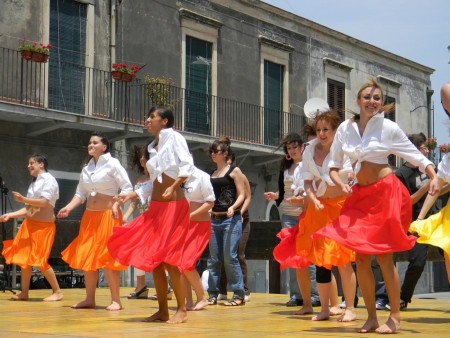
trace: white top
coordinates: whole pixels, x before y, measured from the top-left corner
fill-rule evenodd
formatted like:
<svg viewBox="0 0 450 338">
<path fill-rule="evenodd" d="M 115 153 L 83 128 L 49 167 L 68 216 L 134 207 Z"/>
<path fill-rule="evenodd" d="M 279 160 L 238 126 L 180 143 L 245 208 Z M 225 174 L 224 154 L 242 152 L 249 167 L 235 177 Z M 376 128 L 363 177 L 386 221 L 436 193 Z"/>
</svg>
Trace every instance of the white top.
<svg viewBox="0 0 450 338">
<path fill-rule="evenodd" d="M 384 117 L 384 113 L 380 113 L 372 117 L 368 122 L 362 137 L 359 133 L 357 123 L 349 119 L 343 122 L 338 128 L 331 149 L 331 159 L 329 164 L 329 168 L 343 168 L 343 163 L 344 155 L 348 156 L 354 165 L 356 162 L 355 173 L 359 171 L 362 162 L 366 161 L 378 164 L 388 164 L 388 155 L 393 154 L 401 157 L 405 160 L 419 167 L 420 172 L 425 172 L 425 168 L 432 163 L 411 143 L 405 134 L 396 123 Z"/>
<path fill-rule="evenodd" d="M 329 174 L 330 170 L 331 155 L 331 151 L 327 155 L 323 161 L 322 166 L 317 165 L 314 160 L 315 147 L 320 140 L 316 138 L 309 142 L 309 145 L 305 149 L 302 156 L 302 164 L 300 174 L 303 180 L 311 180 L 317 197 L 323 196 L 328 186 L 333 186 L 335 185 Z M 339 172 L 342 181 L 347 183 L 349 175 L 353 170 L 350 160 L 348 156 L 344 156 L 343 168 Z"/>
<path fill-rule="evenodd" d="M 162 174 L 165 174 L 173 179 L 180 177 L 189 177 L 192 173 L 194 169 L 193 160 L 188 148 L 187 143 L 183 136 L 171 128 L 167 128 L 160 131 L 160 136 L 159 140 L 158 151 L 154 150 L 155 142 L 154 140 L 148 147 L 150 158 L 146 164 L 150 177 L 153 182 L 156 178 L 161 184 L 162 180 Z"/>
<path fill-rule="evenodd" d="M 27 196 L 29 198 L 44 198 L 49 201 L 49 203 L 55 208 L 55 204 L 59 197 L 59 187 L 57 181 L 50 173 L 46 172 L 44 173 L 38 174 L 35 181 L 31 183 L 28 189 Z"/>
<path fill-rule="evenodd" d="M 301 175 L 302 162 L 300 162 L 296 168 L 295 168 L 293 176 L 293 182 L 291 186 L 292 191 L 293 189 L 293 193 L 296 197 L 301 191 L 304 191 L 304 181 Z"/>
<path fill-rule="evenodd" d="M 450 153 L 446 153 L 443 157 L 441 161 L 438 165 L 438 171 L 437 176 L 441 179 L 445 180 L 448 183 L 450 183 Z"/>
<path fill-rule="evenodd" d="M 193 202 L 204 203 L 208 201 L 213 203 L 215 200 L 215 196 L 212 184 L 211 183 L 210 176 L 206 173 L 198 168 L 194 167 L 194 171 L 190 177 L 185 183 L 185 195 L 188 200 Z"/>
<path fill-rule="evenodd" d="M 149 180 L 142 182 L 137 183 L 134 187 L 134 190 L 138 197 L 142 206 L 146 206 L 149 204 L 151 197 L 153 189 L 153 183 L 149 178 Z"/>
<path fill-rule="evenodd" d="M 92 158 L 87 165 L 83 168 L 80 177 L 79 183 L 76 190 L 75 196 L 79 197 L 84 203 L 88 196 L 89 195 L 94 196 L 98 193 L 110 196 L 113 196 L 119 193 L 124 194 L 133 191 L 133 187 L 125 170 L 117 159 L 113 158 L 109 152 L 100 156 L 96 165 Z"/>
</svg>

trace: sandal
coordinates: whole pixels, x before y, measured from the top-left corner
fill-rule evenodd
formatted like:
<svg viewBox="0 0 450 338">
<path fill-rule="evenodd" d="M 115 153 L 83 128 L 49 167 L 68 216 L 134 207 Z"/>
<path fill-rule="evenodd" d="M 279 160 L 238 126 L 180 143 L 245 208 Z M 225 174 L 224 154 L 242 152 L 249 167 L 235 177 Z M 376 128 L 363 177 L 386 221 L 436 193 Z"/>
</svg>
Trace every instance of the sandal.
<svg viewBox="0 0 450 338">
<path fill-rule="evenodd" d="M 216 305 L 217 303 L 217 297 L 213 296 L 212 298 L 211 296 L 208 300 L 208 304 L 211 305 Z"/>
<path fill-rule="evenodd" d="M 224 303 L 224 306 L 238 306 L 245 305 L 245 300 L 237 297 L 232 297 L 228 302 Z"/>
</svg>

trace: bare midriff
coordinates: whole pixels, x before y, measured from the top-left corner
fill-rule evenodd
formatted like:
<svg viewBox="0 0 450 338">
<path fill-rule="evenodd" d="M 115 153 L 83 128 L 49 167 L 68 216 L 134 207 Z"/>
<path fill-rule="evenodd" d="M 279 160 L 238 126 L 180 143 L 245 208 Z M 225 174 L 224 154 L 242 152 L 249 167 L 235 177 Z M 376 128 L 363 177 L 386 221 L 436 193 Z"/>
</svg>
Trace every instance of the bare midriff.
<svg viewBox="0 0 450 338">
<path fill-rule="evenodd" d="M 388 164 L 378 164 L 370 162 L 364 161 L 361 163 L 361 167 L 359 171 L 356 176 L 359 185 L 364 186 L 372 184 L 380 180 L 389 175 L 393 172 Z"/>
<path fill-rule="evenodd" d="M 342 189 L 340 187 L 336 186 L 328 186 L 327 184 L 327 188 L 325 192 L 320 198 L 323 199 L 330 199 L 339 197 L 343 195 Z"/>
<path fill-rule="evenodd" d="M 88 199 L 87 200 L 86 209 L 99 211 L 102 210 L 106 210 L 111 209 L 115 201 L 114 202 L 113 196 L 106 195 L 104 194 L 98 193 L 94 195 L 96 196 L 89 195 Z"/>
<path fill-rule="evenodd" d="M 175 190 L 173 195 L 171 199 L 164 199 L 162 196 L 166 189 L 172 185 L 175 181 L 175 180 L 168 176 L 164 174 L 162 174 L 162 182 L 159 182 L 156 178 L 153 182 L 153 190 L 151 200 L 154 201 L 168 202 L 169 201 L 176 201 L 181 200 L 185 198 L 184 192 L 182 191 L 181 187 L 178 186 Z"/>
<path fill-rule="evenodd" d="M 195 222 L 204 221 L 210 221 L 210 215 L 208 211 L 206 211 L 200 214 L 194 215 L 194 217 L 191 217 L 191 221 L 197 221 Z M 190 213 L 191 213 L 200 208 L 203 204 L 204 203 L 192 201 L 190 203 Z"/>
<path fill-rule="evenodd" d="M 28 205 L 26 207 L 27 213 L 26 217 L 31 220 L 33 221 L 40 222 L 53 222 L 55 221 L 54 208 L 51 204 L 49 204 L 45 207 L 41 207 L 41 208 Z"/>
</svg>

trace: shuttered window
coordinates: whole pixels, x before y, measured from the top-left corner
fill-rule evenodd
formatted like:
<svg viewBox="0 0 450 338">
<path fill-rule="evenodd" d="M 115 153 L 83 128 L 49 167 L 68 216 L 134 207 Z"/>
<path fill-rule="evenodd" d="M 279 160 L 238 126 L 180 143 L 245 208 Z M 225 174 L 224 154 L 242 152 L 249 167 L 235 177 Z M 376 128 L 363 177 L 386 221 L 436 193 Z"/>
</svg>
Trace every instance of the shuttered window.
<svg viewBox="0 0 450 338">
<path fill-rule="evenodd" d="M 327 98 L 328 104 L 332 110 L 336 110 L 340 118 L 341 123 L 345 120 L 345 84 L 331 79 L 327 79 Z"/>
<path fill-rule="evenodd" d="M 211 71 L 212 43 L 195 38 L 190 36 L 186 36 L 186 85 L 185 130 L 188 131 L 203 134 L 209 134 L 210 130 L 211 100 Z"/>
<path fill-rule="evenodd" d="M 75 194 L 76 189 L 79 182 L 77 180 L 61 179 L 57 179 L 58 184 L 59 188 L 59 198 L 56 203 L 55 208 L 55 213 L 58 213 L 60 209 L 67 205 L 72 199 Z M 85 209 L 85 203 L 80 206 L 74 209 L 73 210 L 66 219 L 69 220 L 81 220 L 82 215 Z"/>
<path fill-rule="evenodd" d="M 280 140 L 282 122 L 283 94 L 284 66 L 264 59 L 264 144 L 275 146 L 279 144 Z"/>
<path fill-rule="evenodd" d="M 385 113 L 385 118 L 387 118 L 395 122 L 396 120 L 395 104 L 396 102 L 395 98 L 387 96 L 385 96 L 385 100 L 384 105 L 392 103 L 394 104 L 394 107 L 392 111 L 388 113 Z M 391 155 L 388 156 L 388 162 L 390 166 L 396 167 L 397 165 L 397 158 L 396 156 L 391 154 Z"/>
<path fill-rule="evenodd" d="M 55 109 L 83 114 L 84 112 L 85 63 L 86 27 L 86 19 L 87 5 L 71 0 L 50 0 L 50 42 L 52 46 L 49 61 L 49 107 Z"/>
</svg>

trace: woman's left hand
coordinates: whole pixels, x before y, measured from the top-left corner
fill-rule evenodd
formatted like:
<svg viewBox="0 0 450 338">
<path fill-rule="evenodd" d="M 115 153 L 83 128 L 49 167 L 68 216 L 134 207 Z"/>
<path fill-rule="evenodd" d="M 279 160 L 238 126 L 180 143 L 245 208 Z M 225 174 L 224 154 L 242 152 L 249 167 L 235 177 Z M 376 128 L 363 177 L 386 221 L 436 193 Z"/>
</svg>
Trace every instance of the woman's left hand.
<svg viewBox="0 0 450 338">
<path fill-rule="evenodd" d="M 235 211 L 233 207 L 229 207 L 227 212 L 227 216 L 230 217 L 234 216 L 234 213 Z"/>
<path fill-rule="evenodd" d="M 24 202 L 24 196 L 22 195 L 18 192 L 13 191 L 12 194 L 15 200 L 16 201 L 22 203 Z"/>
<path fill-rule="evenodd" d="M 118 219 L 119 217 L 119 210 L 118 203 L 114 203 L 112 207 L 112 215 L 114 219 Z"/>
<path fill-rule="evenodd" d="M 441 183 L 440 185 L 439 178 L 436 176 L 431 180 L 429 189 L 428 193 L 432 196 L 439 193 L 441 188 Z"/>
<path fill-rule="evenodd" d="M 162 198 L 165 200 L 170 200 L 173 196 L 175 189 L 171 186 L 167 188 L 162 195 Z"/>
</svg>

